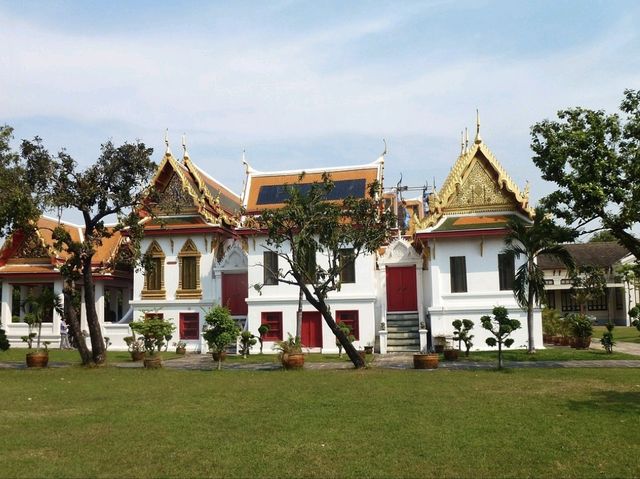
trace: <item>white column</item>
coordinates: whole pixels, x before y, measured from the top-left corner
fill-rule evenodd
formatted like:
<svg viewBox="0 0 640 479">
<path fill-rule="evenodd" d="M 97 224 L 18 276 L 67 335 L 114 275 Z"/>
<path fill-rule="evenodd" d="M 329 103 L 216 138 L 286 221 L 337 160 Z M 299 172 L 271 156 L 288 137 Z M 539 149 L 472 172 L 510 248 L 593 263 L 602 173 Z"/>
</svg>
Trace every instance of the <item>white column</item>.
<svg viewBox="0 0 640 479">
<path fill-rule="evenodd" d="M 94 283 L 95 287 L 95 305 L 98 319 L 100 324 L 103 324 L 105 320 L 104 313 L 104 306 L 105 302 L 104 297 L 105 287 L 104 289 L 104 284 L 102 281 Z"/>
<path fill-rule="evenodd" d="M 422 352 L 427 350 L 427 341 L 428 330 L 426 329 L 419 329 L 420 345 L 420 351 Z"/>
<path fill-rule="evenodd" d="M 12 299 L 12 287 L 6 280 L 2 282 L 2 294 L 0 306 L 0 313 L 2 325 L 6 328 L 12 323 L 11 309 Z"/>
<path fill-rule="evenodd" d="M 380 343 L 380 354 L 387 354 L 387 338 L 388 332 L 386 329 L 384 330 L 379 331 Z"/>
</svg>

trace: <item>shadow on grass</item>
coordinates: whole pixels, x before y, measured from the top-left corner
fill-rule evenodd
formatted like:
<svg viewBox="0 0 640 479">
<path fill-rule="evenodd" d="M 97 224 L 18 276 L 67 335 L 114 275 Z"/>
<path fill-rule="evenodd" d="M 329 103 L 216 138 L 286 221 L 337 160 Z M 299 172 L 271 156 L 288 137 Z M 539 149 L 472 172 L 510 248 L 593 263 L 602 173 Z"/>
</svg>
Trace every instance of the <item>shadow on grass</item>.
<svg viewBox="0 0 640 479">
<path fill-rule="evenodd" d="M 592 394 L 590 398 L 581 400 L 572 400 L 568 401 L 569 409 L 576 411 L 586 411 L 601 412 L 605 411 L 618 413 L 621 412 L 627 413 L 640 414 L 640 392 L 628 391 L 630 392 L 606 391 L 601 391 L 596 393 Z"/>
</svg>

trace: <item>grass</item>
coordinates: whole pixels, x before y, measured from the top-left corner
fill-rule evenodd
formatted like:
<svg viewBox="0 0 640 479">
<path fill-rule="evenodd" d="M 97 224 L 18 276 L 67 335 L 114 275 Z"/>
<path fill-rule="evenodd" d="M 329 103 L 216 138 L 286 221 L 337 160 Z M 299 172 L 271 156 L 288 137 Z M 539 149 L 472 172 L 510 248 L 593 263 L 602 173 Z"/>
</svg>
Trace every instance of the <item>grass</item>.
<svg viewBox="0 0 640 479">
<path fill-rule="evenodd" d="M 614 339 L 617 342 L 629 342 L 633 343 L 640 344 L 640 331 L 635 327 L 628 327 L 616 326 L 613 331 Z M 593 330 L 593 334 L 594 338 L 601 338 L 603 334 L 606 330 L 605 326 L 594 326 Z"/>
<path fill-rule="evenodd" d="M 283 372 L 228 371 L 216 372 L 103 368 L 96 370 L 72 368 L 40 370 L 0 370 L 3 403 L 0 437 L 2 477 L 350 477 L 586 477 L 636 477 L 640 475 L 638 431 L 640 427 L 640 383 L 637 369 L 526 369 L 503 373 L 492 371 L 414 371 L 367 370 Z"/>
<path fill-rule="evenodd" d="M 608 354 L 603 350 L 597 350 L 590 349 L 586 350 L 579 350 L 568 347 L 563 347 L 546 345 L 544 349 L 538 349 L 535 354 L 529 354 L 526 349 L 515 350 L 503 349 L 503 360 L 508 361 L 556 361 L 579 360 L 622 360 L 627 359 L 636 360 L 640 359 L 638 356 L 624 353 L 615 352 Z M 460 353 L 460 360 L 478 361 L 483 362 L 488 361 L 497 362 L 498 353 L 495 351 L 486 351 L 484 352 L 471 352 L 469 358 L 465 358 L 463 352 Z"/>
</svg>

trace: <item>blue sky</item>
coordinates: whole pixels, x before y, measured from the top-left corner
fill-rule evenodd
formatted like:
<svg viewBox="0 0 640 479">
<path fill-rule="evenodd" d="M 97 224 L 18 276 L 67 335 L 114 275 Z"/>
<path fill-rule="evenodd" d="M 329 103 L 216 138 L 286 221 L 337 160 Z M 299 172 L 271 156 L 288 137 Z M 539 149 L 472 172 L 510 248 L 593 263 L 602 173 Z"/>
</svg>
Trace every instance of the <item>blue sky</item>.
<svg viewBox="0 0 640 479">
<path fill-rule="evenodd" d="M 521 187 L 529 179 L 533 202 L 552 190 L 531 162 L 529 128 L 534 122 L 555 116 L 557 109 L 578 105 L 615 111 L 625 88 L 640 88 L 640 3 L 616 1 L 454 1 L 271 2 L 53 1 L 0 1 L 0 122 L 14 126 L 16 140 L 40 135 L 52 151 L 64 147 L 84 166 L 95 160 L 101 143 L 110 138 L 117 142 L 140 139 L 154 148 L 157 162 L 164 151 L 164 130 L 168 128 L 174 154 L 180 152 L 180 136 L 185 132 L 192 160 L 239 194 L 243 182 L 242 149 L 253 168 L 265 170 L 367 163 L 379 157 L 385 137 L 389 145 L 385 174 L 388 186 L 397 182 L 402 172 L 406 184 L 442 183 L 459 152 L 460 131 L 468 126 L 473 137 L 476 107 L 480 110 L 482 138 Z"/>
</svg>

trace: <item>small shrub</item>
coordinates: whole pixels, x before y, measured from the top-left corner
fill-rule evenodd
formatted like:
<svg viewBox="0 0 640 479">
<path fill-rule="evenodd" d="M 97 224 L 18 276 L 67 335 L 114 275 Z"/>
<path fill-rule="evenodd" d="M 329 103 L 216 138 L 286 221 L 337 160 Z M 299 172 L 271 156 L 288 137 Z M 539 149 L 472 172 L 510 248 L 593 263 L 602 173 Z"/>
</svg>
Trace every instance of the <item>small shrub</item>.
<svg viewBox="0 0 640 479">
<path fill-rule="evenodd" d="M 10 344 L 6 335 L 6 333 L 4 329 L 0 328 L 0 349 L 1 351 L 5 351 L 9 349 L 10 348 Z"/>
<path fill-rule="evenodd" d="M 474 322 L 467 319 L 461 320 L 454 320 L 452 324 L 455 330 L 453 339 L 458 341 L 458 349 L 461 350 L 461 343 L 465 344 L 466 351 L 465 352 L 465 356 L 468 357 L 470 350 L 473 345 L 472 340 L 474 337 L 474 335 L 469 334 L 471 330 L 474 326 Z"/>
<path fill-rule="evenodd" d="M 251 347 L 257 343 L 257 339 L 255 337 L 251 332 L 247 330 L 242 332 L 240 336 L 240 352 L 243 356 L 243 358 L 247 358 L 250 353 Z"/>
<path fill-rule="evenodd" d="M 613 347 L 615 343 L 613 336 L 613 332 L 614 326 L 610 321 L 606 326 L 607 331 L 603 333 L 602 337 L 600 341 L 601 344 L 607 353 L 611 354 L 613 351 Z"/>
<path fill-rule="evenodd" d="M 508 337 L 514 331 L 521 327 L 520 321 L 509 318 L 506 308 L 499 306 L 495 306 L 492 311 L 494 318 L 487 316 L 481 317 L 482 327 L 490 332 L 494 337 L 486 338 L 486 343 L 491 347 L 498 346 L 498 368 L 502 369 L 503 365 L 502 354 L 502 345 L 508 348 L 513 344 L 514 340 Z"/>
</svg>

